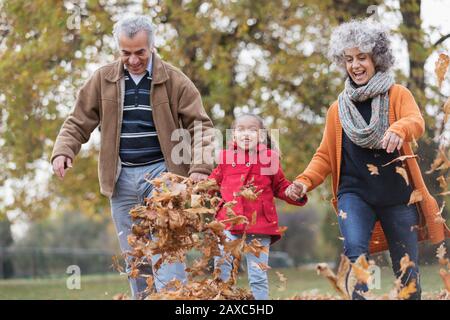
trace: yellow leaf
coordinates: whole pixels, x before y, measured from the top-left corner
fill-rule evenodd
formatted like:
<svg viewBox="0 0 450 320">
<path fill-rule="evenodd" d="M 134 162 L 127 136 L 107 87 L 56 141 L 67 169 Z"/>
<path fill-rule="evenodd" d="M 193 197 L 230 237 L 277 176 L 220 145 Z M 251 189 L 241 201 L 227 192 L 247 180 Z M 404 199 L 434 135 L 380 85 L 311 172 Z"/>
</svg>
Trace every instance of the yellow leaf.
<svg viewBox="0 0 450 320">
<path fill-rule="evenodd" d="M 369 170 L 371 175 L 379 175 L 378 169 L 375 165 L 371 164 L 367 164 L 368 170 Z"/>
<path fill-rule="evenodd" d="M 405 181 L 407 185 L 409 185 L 409 181 L 407 172 L 406 172 L 405 168 L 401 167 L 396 167 L 396 173 L 400 174 L 403 178 Z"/>
<path fill-rule="evenodd" d="M 423 199 L 422 193 L 420 191 L 416 189 L 411 194 L 410 199 L 408 203 L 408 205 L 422 201 Z"/>
<path fill-rule="evenodd" d="M 287 285 L 287 279 L 281 272 L 277 271 L 274 273 L 276 273 L 278 277 L 280 282 L 281 282 L 281 286 L 278 287 L 278 291 L 284 291 L 286 289 Z"/>
<path fill-rule="evenodd" d="M 444 176 L 442 175 L 440 176 L 436 179 L 439 183 L 439 184 L 442 189 L 446 189 L 447 187 L 447 182 Z"/>
<path fill-rule="evenodd" d="M 435 73 L 437 77 L 438 83 L 439 88 L 440 88 L 445 77 L 450 61 L 450 60 L 449 56 L 443 53 L 439 54 L 439 57 L 435 64 Z"/>
<path fill-rule="evenodd" d="M 288 228 L 287 226 L 279 226 L 277 230 L 279 233 L 283 235 L 286 231 Z"/>
<path fill-rule="evenodd" d="M 444 118 L 444 124 L 443 124 L 444 126 L 447 122 L 448 118 L 450 114 L 450 97 L 449 97 L 444 104 L 443 109 L 445 115 Z"/>
</svg>

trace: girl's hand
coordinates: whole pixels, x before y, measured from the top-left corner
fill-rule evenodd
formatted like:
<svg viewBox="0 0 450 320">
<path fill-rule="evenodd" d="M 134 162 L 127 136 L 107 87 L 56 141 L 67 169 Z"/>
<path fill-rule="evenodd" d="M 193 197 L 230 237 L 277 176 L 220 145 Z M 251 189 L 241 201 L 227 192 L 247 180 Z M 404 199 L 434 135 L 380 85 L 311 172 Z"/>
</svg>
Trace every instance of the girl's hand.
<svg viewBox="0 0 450 320">
<path fill-rule="evenodd" d="M 307 187 L 302 183 L 297 181 L 294 181 L 285 191 L 285 195 L 291 199 L 295 201 L 297 201 L 299 199 L 303 198 L 307 191 Z"/>
<path fill-rule="evenodd" d="M 382 147 L 384 150 L 385 148 L 387 153 L 392 153 L 395 149 L 400 150 L 403 144 L 404 140 L 399 136 L 395 133 L 387 130 L 382 140 Z"/>
</svg>

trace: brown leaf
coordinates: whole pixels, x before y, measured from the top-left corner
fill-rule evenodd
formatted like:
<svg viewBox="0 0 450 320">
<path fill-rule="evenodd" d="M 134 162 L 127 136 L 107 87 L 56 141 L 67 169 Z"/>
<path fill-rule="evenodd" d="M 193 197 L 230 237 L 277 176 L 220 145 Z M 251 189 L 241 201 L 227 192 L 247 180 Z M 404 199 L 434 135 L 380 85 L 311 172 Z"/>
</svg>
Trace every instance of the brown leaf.
<svg viewBox="0 0 450 320">
<path fill-rule="evenodd" d="M 237 196 L 241 196 L 248 200 L 253 201 L 255 201 L 261 193 L 263 191 L 261 190 L 257 192 L 252 188 L 245 187 L 241 189 L 242 190 L 235 195 Z"/>
<path fill-rule="evenodd" d="M 361 283 L 367 284 L 368 283 L 371 276 L 371 274 L 369 270 L 369 264 L 364 254 L 358 257 L 358 259 L 352 265 L 352 272 L 358 282 Z"/>
<path fill-rule="evenodd" d="M 383 167 L 387 166 L 395 162 L 401 161 L 402 162 L 408 159 L 415 158 L 419 157 L 416 155 L 403 155 L 405 156 L 400 156 L 387 163 L 381 166 Z"/>
<path fill-rule="evenodd" d="M 449 56 L 443 53 L 439 54 L 439 57 L 435 64 L 435 73 L 437 77 L 438 83 L 439 88 L 440 88 L 445 77 L 450 61 L 450 60 Z"/>
<path fill-rule="evenodd" d="M 444 117 L 444 121 L 443 126 L 444 124 L 444 127 L 447 122 L 450 115 L 450 97 L 449 97 L 444 104 L 443 109 L 445 115 Z"/>
<path fill-rule="evenodd" d="M 124 269 L 120 264 L 118 257 L 115 255 L 113 255 L 112 258 L 112 263 L 113 261 L 112 267 L 117 271 L 120 273 L 123 273 L 124 271 Z"/>
<path fill-rule="evenodd" d="M 247 217 L 240 215 L 234 215 L 236 216 L 223 220 L 222 219 L 222 223 L 227 224 L 231 224 L 231 226 L 233 226 L 241 224 L 247 224 L 249 223 Z"/>
<path fill-rule="evenodd" d="M 371 175 L 379 175 L 378 169 L 375 165 L 371 164 L 367 164 L 367 167 Z"/>
<path fill-rule="evenodd" d="M 408 254 L 406 254 L 401 258 L 400 263 L 400 270 L 402 273 L 406 273 L 408 269 L 408 268 L 413 267 L 415 266 L 414 262 L 411 261 Z"/>
<path fill-rule="evenodd" d="M 396 167 L 396 173 L 400 174 L 403 178 L 405 181 L 408 186 L 409 184 L 409 180 L 408 175 L 405 168 L 401 167 Z"/>
<path fill-rule="evenodd" d="M 275 272 L 278 277 L 279 281 L 281 282 L 281 286 L 278 287 L 278 291 L 282 291 L 286 290 L 287 284 L 287 279 L 281 272 L 277 271 Z"/>
<path fill-rule="evenodd" d="M 447 187 L 447 182 L 444 176 L 442 175 L 440 176 L 436 179 L 439 183 L 440 187 L 441 188 L 445 190 Z"/>
<path fill-rule="evenodd" d="M 414 203 L 422 201 L 423 199 L 422 193 L 418 190 L 416 188 L 411 194 L 410 199 L 408 203 L 408 205 L 410 205 Z"/>
<path fill-rule="evenodd" d="M 426 174 L 430 174 L 436 170 L 444 170 L 450 167 L 450 162 L 447 157 L 446 154 L 445 149 L 441 147 L 438 151 L 437 155 L 432 164 L 430 170 L 426 171 Z"/>
<path fill-rule="evenodd" d="M 202 195 L 198 194 L 192 194 L 191 197 L 191 207 L 194 208 L 202 207 Z"/>
<path fill-rule="evenodd" d="M 288 228 L 287 226 L 279 226 L 277 230 L 282 236 L 286 231 Z"/>
<path fill-rule="evenodd" d="M 261 270 L 263 271 L 267 271 L 271 269 L 271 267 L 270 266 L 266 264 L 261 262 L 259 263 L 258 263 L 254 261 L 253 260 L 253 264 Z"/>
<path fill-rule="evenodd" d="M 255 239 L 254 239 L 249 243 L 245 243 L 243 248 L 243 252 L 246 253 L 250 253 L 256 256 L 257 257 L 259 257 L 261 253 L 269 254 L 269 248 L 265 246 L 263 246 L 259 240 Z"/>
<path fill-rule="evenodd" d="M 217 211 L 213 208 L 199 207 L 201 208 L 194 208 L 184 209 L 183 211 L 187 213 L 194 214 L 213 214 Z"/>
</svg>

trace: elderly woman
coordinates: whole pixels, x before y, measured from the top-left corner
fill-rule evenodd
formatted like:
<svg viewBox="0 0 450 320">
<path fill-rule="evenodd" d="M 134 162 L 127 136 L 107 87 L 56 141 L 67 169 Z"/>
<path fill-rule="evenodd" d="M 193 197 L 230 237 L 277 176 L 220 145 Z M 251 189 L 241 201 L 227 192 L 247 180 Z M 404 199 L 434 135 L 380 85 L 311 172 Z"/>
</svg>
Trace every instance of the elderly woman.
<svg viewBox="0 0 450 320">
<path fill-rule="evenodd" d="M 346 70 L 345 88 L 328 110 L 324 134 L 320 145 L 305 171 L 296 178 L 296 182 L 285 193 L 294 200 L 320 185 L 328 175 L 332 175 L 333 204 L 338 214 L 339 227 L 344 238 L 344 253 L 353 262 L 361 255 L 389 249 L 395 276 L 401 276 L 400 260 L 407 254 L 414 265 L 408 269 L 401 279 L 403 287 L 414 281 L 417 289 L 410 299 L 420 299 L 421 294 L 418 264 L 418 240 L 430 239 L 435 243 L 444 240 L 447 229 L 444 224 L 435 222 L 438 205 L 426 188 L 416 160 L 411 158 L 386 165 L 401 155 L 413 155 L 410 143 L 424 133 L 424 121 L 410 90 L 396 83 L 391 71 L 394 61 L 387 32 L 382 25 L 364 19 L 342 24 L 332 32 L 329 48 L 329 55 L 332 61 Z M 367 286 L 359 285 L 353 293 L 353 299 L 364 298 L 360 293 L 367 290 Z M 414 204 L 409 204 L 411 195 L 415 189 L 422 199 Z M 405 168 L 409 182 L 398 172 Z M 419 212 L 426 220 L 420 219 Z"/>
</svg>

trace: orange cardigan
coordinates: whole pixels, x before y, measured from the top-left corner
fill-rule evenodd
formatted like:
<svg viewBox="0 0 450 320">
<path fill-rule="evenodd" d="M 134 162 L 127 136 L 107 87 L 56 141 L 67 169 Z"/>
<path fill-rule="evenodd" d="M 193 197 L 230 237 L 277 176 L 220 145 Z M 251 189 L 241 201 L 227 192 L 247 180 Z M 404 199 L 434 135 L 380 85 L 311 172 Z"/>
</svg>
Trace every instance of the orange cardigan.
<svg viewBox="0 0 450 320">
<path fill-rule="evenodd" d="M 332 187 L 333 195 L 332 204 L 337 214 L 337 200 L 336 196 L 339 182 L 342 147 L 342 128 L 338 114 L 338 102 L 334 101 L 327 113 L 325 128 L 321 143 L 309 164 L 302 174 L 298 175 L 296 180 L 302 182 L 308 187 L 308 191 L 312 190 L 321 184 L 331 172 L 332 178 Z M 412 155 L 413 153 L 410 143 L 413 139 L 418 139 L 424 132 L 425 125 L 418 106 L 409 90 L 402 85 L 394 84 L 389 91 L 389 130 L 399 135 L 405 142 L 401 149 L 401 155 Z M 439 211 L 439 207 L 436 201 L 429 192 L 422 177 L 417 161 L 413 159 L 406 159 L 406 168 L 413 188 L 419 190 L 423 196 L 423 200 L 416 204 L 420 212 L 419 240 L 430 240 L 435 244 L 445 240 L 445 237 L 450 237 L 450 231 L 445 223 L 437 223 L 435 220 Z M 385 236 L 379 222 L 377 222 L 374 229 L 368 250 L 372 253 L 382 251 L 388 248 Z"/>
</svg>

